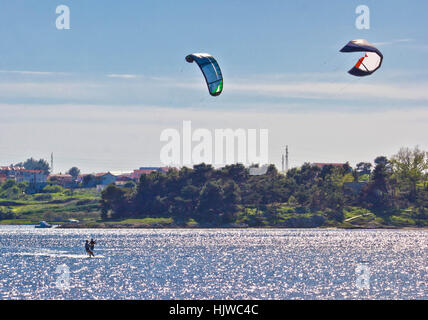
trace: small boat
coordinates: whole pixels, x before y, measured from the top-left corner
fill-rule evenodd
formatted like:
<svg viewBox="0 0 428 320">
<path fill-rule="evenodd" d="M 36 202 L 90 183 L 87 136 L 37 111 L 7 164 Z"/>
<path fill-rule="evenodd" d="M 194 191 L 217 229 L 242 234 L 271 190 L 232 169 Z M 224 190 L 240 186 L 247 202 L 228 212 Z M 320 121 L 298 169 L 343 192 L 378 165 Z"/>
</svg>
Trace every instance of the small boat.
<svg viewBox="0 0 428 320">
<path fill-rule="evenodd" d="M 37 227 L 36 225 L 35 228 L 50 228 L 53 226 L 45 221 L 40 221 L 40 223 Z"/>
</svg>

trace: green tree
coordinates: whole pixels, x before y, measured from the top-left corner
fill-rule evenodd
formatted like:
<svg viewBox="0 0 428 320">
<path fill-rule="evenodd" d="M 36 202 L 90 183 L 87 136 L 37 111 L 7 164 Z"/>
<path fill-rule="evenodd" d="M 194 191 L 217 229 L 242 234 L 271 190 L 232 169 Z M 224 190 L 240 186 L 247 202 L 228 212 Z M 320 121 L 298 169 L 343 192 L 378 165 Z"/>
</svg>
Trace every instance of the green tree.
<svg viewBox="0 0 428 320">
<path fill-rule="evenodd" d="M 232 222 L 236 219 L 236 215 L 239 209 L 239 206 L 241 202 L 241 191 L 238 185 L 233 181 L 229 181 L 223 186 L 224 192 L 223 200 L 224 205 L 224 209 L 222 219 L 222 223 L 228 223 Z"/>
<path fill-rule="evenodd" d="M 35 160 L 34 158 L 30 158 L 23 162 L 22 164 L 22 162 L 15 165 L 16 166 L 24 167 L 25 169 L 34 170 L 42 170 L 47 174 L 49 173 L 50 169 L 49 163 L 45 160 L 43 159 Z"/>
<path fill-rule="evenodd" d="M 74 167 L 70 168 L 67 172 L 69 174 L 74 178 L 72 179 L 77 179 L 77 177 L 78 177 L 80 173 L 80 169 L 76 167 Z"/>
<path fill-rule="evenodd" d="M 407 194 L 407 197 L 410 202 L 414 202 L 417 197 L 418 185 L 420 184 L 422 189 L 424 178 L 424 173 L 428 168 L 428 152 L 422 151 L 417 146 L 413 149 L 407 148 L 401 148 L 391 159 L 391 163 L 393 168 L 394 174 L 397 178 L 399 187 Z"/>
<path fill-rule="evenodd" d="M 208 181 L 203 187 L 200 193 L 199 201 L 196 209 L 199 214 L 200 219 L 204 221 L 215 222 L 219 223 L 219 219 L 221 212 L 222 214 L 223 206 L 224 192 L 221 186 L 215 181 Z"/>
<path fill-rule="evenodd" d="M 86 188 L 95 187 L 96 183 L 96 177 L 94 175 L 90 174 L 86 175 L 85 175 L 82 180 L 82 187 Z"/>
<path fill-rule="evenodd" d="M 125 190 L 114 185 L 108 185 L 102 192 L 101 208 L 102 218 L 106 219 L 110 217 L 114 219 L 119 218 L 123 218 L 131 215 L 129 208 L 127 196 Z"/>
<path fill-rule="evenodd" d="M 356 170 L 354 170 L 358 173 L 358 177 L 359 176 L 367 174 L 370 174 L 371 172 L 371 170 L 372 164 L 368 162 L 359 162 L 356 166 Z"/>
<path fill-rule="evenodd" d="M 364 201 L 370 206 L 378 210 L 385 210 L 393 206 L 391 194 L 390 180 L 392 172 L 392 169 L 389 161 L 385 156 L 380 156 L 375 159 L 376 165 L 372 173 L 371 180 L 367 187 L 363 189 L 361 196 Z"/>
</svg>

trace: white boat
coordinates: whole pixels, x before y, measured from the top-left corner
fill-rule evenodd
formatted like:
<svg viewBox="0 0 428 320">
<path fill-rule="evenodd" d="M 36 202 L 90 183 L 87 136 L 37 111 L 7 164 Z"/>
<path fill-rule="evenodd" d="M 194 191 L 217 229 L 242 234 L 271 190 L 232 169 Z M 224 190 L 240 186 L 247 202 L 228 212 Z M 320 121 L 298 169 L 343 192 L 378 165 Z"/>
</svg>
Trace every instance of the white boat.
<svg viewBox="0 0 428 320">
<path fill-rule="evenodd" d="M 53 226 L 45 221 L 40 221 L 40 223 L 37 227 L 36 225 L 35 228 L 50 228 Z"/>
</svg>

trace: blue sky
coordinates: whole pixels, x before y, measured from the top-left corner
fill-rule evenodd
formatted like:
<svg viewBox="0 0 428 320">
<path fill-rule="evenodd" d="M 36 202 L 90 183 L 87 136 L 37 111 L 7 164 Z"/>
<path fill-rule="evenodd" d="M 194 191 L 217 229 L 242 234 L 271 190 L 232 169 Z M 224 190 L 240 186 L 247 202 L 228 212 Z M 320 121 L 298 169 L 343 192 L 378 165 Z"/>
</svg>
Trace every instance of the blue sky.
<svg viewBox="0 0 428 320">
<path fill-rule="evenodd" d="M 347 41 L 357 38 L 366 38 L 372 42 L 388 42 L 403 39 L 412 39 L 411 43 L 402 44 L 399 48 L 385 48 L 388 57 L 385 61 L 386 66 L 399 62 L 398 68 L 427 68 L 426 59 L 422 59 L 427 50 L 420 50 L 427 42 L 427 23 L 425 14 L 428 9 L 426 1 L 411 1 L 405 4 L 401 1 L 331 1 L 327 4 L 311 1 L 270 1 L 266 4 L 244 1 L 216 1 L 214 7 L 212 1 L 198 1 L 187 5 L 176 1 L 42 1 L 18 1 L 3 2 L 0 17 L 0 33 L 2 40 L 2 68 L 49 71 L 96 73 L 136 73 L 148 75 L 170 74 L 180 67 L 184 55 L 201 49 L 212 53 L 222 61 L 222 65 L 232 74 L 275 73 L 326 71 L 321 64 L 334 55 Z M 71 11 L 71 30 L 58 31 L 55 27 L 55 7 L 60 4 L 67 4 Z M 371 30 L 359 30 L 354 27 L 355 9 L 360 4 L 368 5 L 371 13 Z M 403 61 L 403 48 L 407 59 Z"/>
<path fill-rule="evenodd" d="M 428 58 L 428 23 L 426 16 L 428 5 L 427 1 L 301 1 L 197 1 L 190 3 L 174 1 L 27 1 L 3 1 L 0 12 L 0 96 L 0 164 L 8 164 L 21 161 L 30 156 L 47 158 L 54 151 L 58 172 L 77 164 L 83 171 L 126 170 L 145 165 L 159 165 L 160 133 L 165 128 L 180 128 L 183 120 L 192 120 L 196 127 L 213 128 L 268 128 L 270 132 L 270 161 L 280 165 L 280 149 L 286 144 L 290 145 L 291 164 L 297 166 L 305 162 L 370 161 L 379 154 L 391 155 L 401 147 L 418 145 L 428 150 L 426 120 L 428 116 Z M 378 45 L 385 58 L 382 68 L 370 77 L 354 78 L 346 73 L 361 55 L 338 53 L 349 40 L 363 38 Z M 215 56 L 222 67 L 225 82 L 224 93 L 215 99 L 209 96 L 197 66 L 185 62 L 184 57 L 191 52 L 208 52 Z M 370 8 L 370 30 L 358 30 L 355 26 L 355 8 L 362 3 Z M 70 6 L 71 30 L 57 30 L 55 8 L 61 4 Z"/>
</svg>

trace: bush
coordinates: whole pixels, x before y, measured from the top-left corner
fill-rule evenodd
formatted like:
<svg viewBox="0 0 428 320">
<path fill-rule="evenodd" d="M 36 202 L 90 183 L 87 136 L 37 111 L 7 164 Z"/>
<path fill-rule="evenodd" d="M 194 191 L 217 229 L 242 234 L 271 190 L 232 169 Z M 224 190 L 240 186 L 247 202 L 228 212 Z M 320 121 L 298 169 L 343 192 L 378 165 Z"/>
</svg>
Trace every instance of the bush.
<svg viewBox="0 0 428 320">
<path fill-rule="evenodd" d="M 297 205 L 298 203 L 297 204 L 297 200 L 292 194 L 288 199 L 288 204 L 294 206 L 292 205 Z"/>
<path fill-rule="evenodd" d="M 71 189 L 64 189 L 63 194 L 67 196 L 72 196 L 74 195 L 74 191 Z"/>
<path fill-rule="evenodd" d="M 134 181 L 129 181 L 125 183 L 123 187 L 133 189 L 135 189 L 137 185 Z"/>
<path fill-rule="evenodd" d="M 10 199 L 16 200 L 20 198 L 23 193 L 23 192 L 17 185 L 13 185 L 13 186 L 7 189 L 0 193 L 0 196 L 1 198 Z"/>
<path fill-rule="evenodd" d="M 300 214 L 309 213 L 310 211 L 307 207 L 301 206 L 295 208 L 295 212 Z"/>
<path fill-rule="evenodd" d="M 82 199 L 84 200 L 80 200 L 76 202 L 76 205 L 80 206 L 83 205 L 89 204 L 93 202 L 93 200 L 91 199 Z"/>
<path fill-rule="evenodd" d="M 338 210 L 326 209 L 325 213 L 326 213 L 327 218 L 333 220 L 340 222 L 343 222 L 345 216 L 343 210 Z"/>
<path fill-rule="evenodd" d="M 15 180 L 10 179 L 8 180 L 1 185 L 1 189 L 4 190 L 6 190 L 13 187 L 14 186 L 16 186 L 16 184 Z"/>
<path fill-rule="evenodd" d="M 42 192 L 47 193 L 59 193 L 64 191 L 65 189 L 62 187 L 58 185 L 54 185 L 50 186 L 47 186 L 43 188 Z"/>
<path fill-rule="evenodd" d="M 4 207 L 0 207 L 0 220 L 9 219 L 15 219 L 16 217 L 16 213 L 15 213 L 9 209 Z"/>
<path fill-rule="evenodd" d="M 325 218 L 321 216 L 317 215 L 310 217 L 292 217 L 284 220 L 280 225 L 290 228 L 316 228 L 322 226 L 325 222 Z"/>
<path fill-rule="evenodd" d="M 34 200 L 39 201 L 48 201 L 53 199 L 51 198 L 53 198 L 51 194 L 39 194 L 34 196 Z"/>
</svg>

